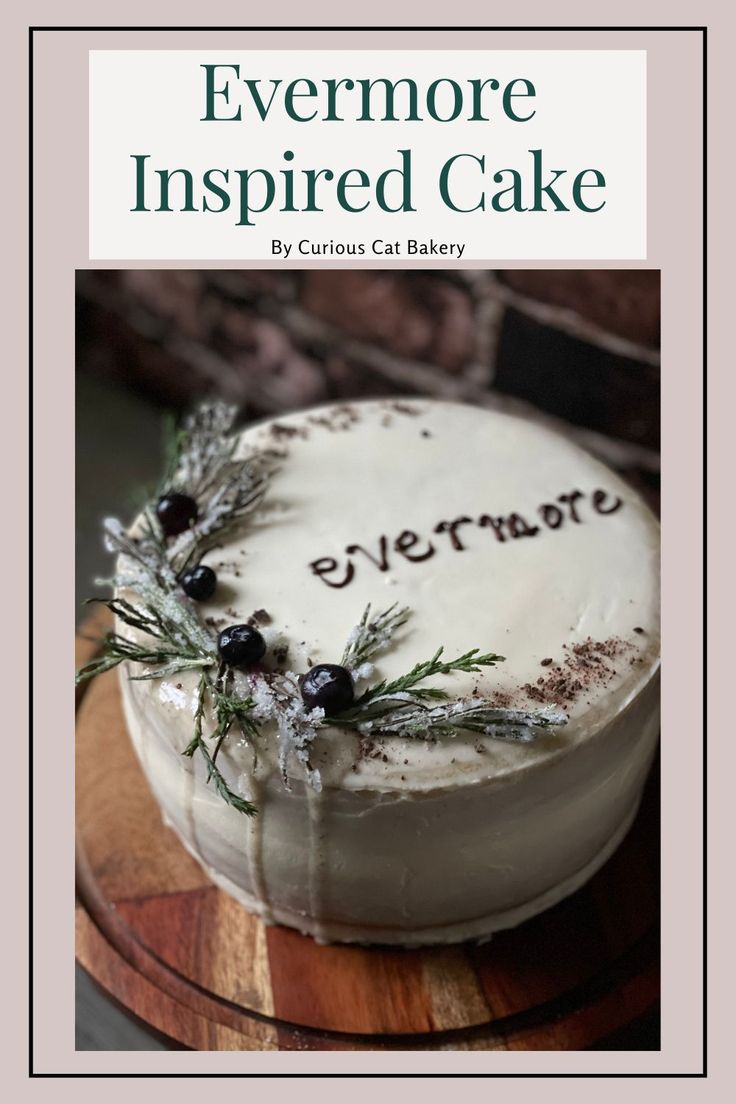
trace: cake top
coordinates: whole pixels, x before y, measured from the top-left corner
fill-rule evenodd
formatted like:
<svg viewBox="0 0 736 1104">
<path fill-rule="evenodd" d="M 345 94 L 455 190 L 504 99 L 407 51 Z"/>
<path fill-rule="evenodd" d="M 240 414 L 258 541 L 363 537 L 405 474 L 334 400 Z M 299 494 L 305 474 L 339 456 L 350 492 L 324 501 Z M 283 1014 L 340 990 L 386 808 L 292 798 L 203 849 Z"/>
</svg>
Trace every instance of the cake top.
<svg viewBox="0 0 736 1104">
<path fill-rule="evenodd" d="M 558 434 L 521 419 L 453 403 L 413 400 L 352 403 L 315 409 L 253 426 L 242 434 L 237 451 L 265 453 L 276 466 L 267 496 L 239 533 L 203 557 L 219 577 L 216 594 L 200 606 L 201 616 L 213 632 L 240 621 L 256 625 L 267 643 L 270 668 L 306 673 L 314 664 L 339 663 L 346 640 L 369 602 L 375 612 L 396 603 L 411 608 L 411 617 L 375 661 L 377 678 L 396 679 L 444 646 L 446 656 L 460 655 L 474 647 L 505 656 L 504 662 L 474 674 L 454 673 L 440 682 L 454 697 L 480 695 L 502 708 L 563 710 L 569 722 L 528 744 L 506 743 L 475 733 L 427 741 L 330 729 L 318 738 L 311 757 L 325 784 L 382 790 L 425 789 L 527 769 L 590 738 L 635 698 L 657 669 L 659 649 L 659 535 L 656 520 L 634 490 L 600 462 Z M 185 743 L 191 730 L 190 697 L 197 676 L 186 672 L 150 686 L 158 707 L 169 712 L 174 742 Z M 240 753 L 235 741 L 222 752 L 236 770 Z"/>
<path fill-rule="evenodd" d="M 186 756 L 203 760 L 207 781 L 225 803 L 250 816 L 257 811 L 245 795 L 255 774 L 279 774 L 284 785 L 328 786 L 402 796 L 478 781 L 492 782 L 555 760 L 627 714 L 658 669 L 658 525 L 638 495 L 612 472 L 568 440 L 526 421 L 468 406 L 432 401 L 373 401 L 326 407 L 255 425 L 239 436 L 230 432 L 236 409 L 206 403 L 178 431 L 159 492 L 128 532 L 116 518 L 105 522 L 107 546 L 118 554 L 114 598 L 103 599 L 116 616 L 116 628 L 77 681 L 118 666 L 137 682 L 152 734 Z"/>
</svg>

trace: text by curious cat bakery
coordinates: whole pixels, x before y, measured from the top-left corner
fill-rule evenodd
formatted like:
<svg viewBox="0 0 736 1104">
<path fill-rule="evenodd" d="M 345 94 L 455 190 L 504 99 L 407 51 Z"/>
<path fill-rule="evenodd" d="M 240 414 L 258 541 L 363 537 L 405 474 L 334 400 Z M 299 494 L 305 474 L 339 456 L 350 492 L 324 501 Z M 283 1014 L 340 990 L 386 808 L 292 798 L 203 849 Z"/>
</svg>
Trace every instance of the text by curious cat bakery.
<svg viewBox="0 0 736 1104">
<path fill-rule="evenodd" d="M 423 239 L 408 238 L 403 240 L 393 240 L 378 238 L 368 242 L 343 242 L 334 240 L 320 241 L 305 238 L 294 241 L 273 238 L 271 242 L 271 254 L 275 257 L 285 259 L 296 256 L 337 256 L 428 257 L 447 257 L 462 258 L 467 243 L 456 241 L 447 241 L 433 238 Z"/>
</svg>

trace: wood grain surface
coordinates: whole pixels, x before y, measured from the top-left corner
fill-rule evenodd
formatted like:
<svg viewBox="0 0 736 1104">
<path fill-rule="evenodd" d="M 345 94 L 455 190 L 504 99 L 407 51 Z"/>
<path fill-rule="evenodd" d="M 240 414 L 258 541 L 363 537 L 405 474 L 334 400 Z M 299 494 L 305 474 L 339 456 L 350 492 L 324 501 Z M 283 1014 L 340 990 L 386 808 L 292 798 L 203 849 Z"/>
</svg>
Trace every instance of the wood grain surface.
<svg viewBox="0 0 736 1104">
<path fill-rule="evenodd" d="M 267 927 L 215 887 L 164 824 L 136 759 L 123 722 L 116 673 L 111 671 L 82 690 L 77 708 L 77 957 L 82 966 L 119 1004 L 180 1046 L 201 1050 L 442 1050 L 562 1050 L 587 1048 L 651 1010 L 659 998 L 658 949 L 659 826 L 656 775 L 651 778 L 640 814 L 623 845 L 586 887 L 548 912 L 483 944 L 410 950 L 383 947 L 319 946 L 310 938 L 280 926 Z M 92 654 L 105 620 L 101 613 L 86 625 L 76 644 L 78 663 Z"/>
</svg>

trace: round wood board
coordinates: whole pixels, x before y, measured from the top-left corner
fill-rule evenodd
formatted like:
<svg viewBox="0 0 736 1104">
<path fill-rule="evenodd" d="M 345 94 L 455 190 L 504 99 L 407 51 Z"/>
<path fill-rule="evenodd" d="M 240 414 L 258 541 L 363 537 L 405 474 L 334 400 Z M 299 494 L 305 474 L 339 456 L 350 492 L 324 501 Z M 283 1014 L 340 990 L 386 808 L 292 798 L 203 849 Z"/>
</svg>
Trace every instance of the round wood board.
<svg viewBox="0 0 736 1104">
<path fill-rule="evenodd" d="M 209 882 L 202 870 L 164 824 L 133 752 L 122 717 L 116 671 L 80 688 L 77 706 L 77 954 L 80 964 L 119 1004 L 179 1046 L 200 1050 L 578 1050 L 592 1047 L 654 1008 L 659 997 L 658 956 L 659 823 L 656 776 L 652 775 L 638 819 L 617 853 L 582 890 L 546 913 L 483 944 L 409 950 L 383 947 L 322 946 L 288 928 L 264 925 Z M 106 619 L 101 614 L 86 625 L 76 643 L 79 663 L 92 655 Z"/>
</svg>

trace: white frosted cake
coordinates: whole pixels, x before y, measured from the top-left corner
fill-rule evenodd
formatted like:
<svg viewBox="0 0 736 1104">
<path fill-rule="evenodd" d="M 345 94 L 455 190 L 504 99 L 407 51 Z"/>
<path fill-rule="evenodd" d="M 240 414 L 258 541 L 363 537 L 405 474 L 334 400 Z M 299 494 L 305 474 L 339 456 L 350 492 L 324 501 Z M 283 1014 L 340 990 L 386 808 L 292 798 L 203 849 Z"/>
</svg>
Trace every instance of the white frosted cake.
<svg viewBox="0 0 736 1104">
<path fill-rule="evenodd" d="M 130 664 L 121 666 L 123 701 L 131 738 L 166 820 L 216 883 L 266 922 L 289 925 L 322 940 L 417 944 L 475 939 L 520 923 L 575 891 L 608 859 L 632 823 L 657 741 L 659 698 L 659 534 L 657 522 L 639 496 L 613 472 L 568 440 L 524 420 L 463 405 L 426 401 L 384 401 L 327 407 L 252 426 L 238 439 L 238 455 L 260 455 L 276 466 L 266 495 L 242 526 L 201 557 L 216 572 L 216 590 L 195 606 L 204 626 L 215 636 L 233 625 L 252 626 L 266 653 L 234 673 L 230 686 L 253 702 L 258 726 L 232 727 L 217 749 L 217 765 L 228 788 L 258 808 L 252 817 L 222 799 L 208 774 L 205 755 L 183 755 L 191 740 L 201 671 L 189 670 L 132 682 Z M 460 657 L 475 648 L 504 658 L 472 671 L 459 669 L 421 684 L 443 689 L 454 703 L 482 702 L 500 724 L 395 731 L 374 722 L 321 727 L 308 752 L 284 748 L 284 732 L 258 705 L 287 671 L 301 677 L 323 664 L 340 665 L 351 632 L 369 603 L 375 614 L 395 604 L 412 612 L 371 662 L 350 669 L 356 700 L 379 680 L 396 681 L 443 648 L 443 658 Z M 506 716 L 539 716 L 547 727 L 502 728 Z M 201 719 L 204 742 L 211 737 L 215 711 L 209 706 Z"/>
</svg>

